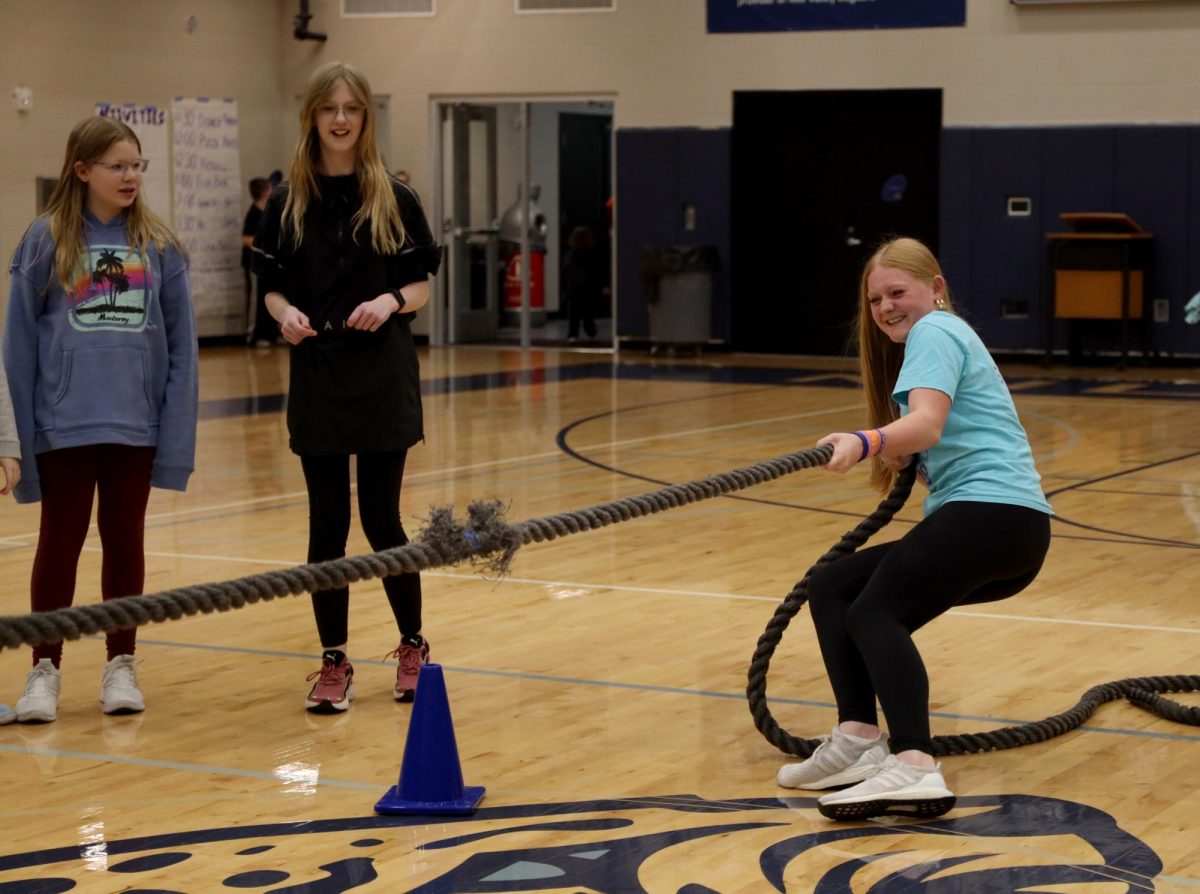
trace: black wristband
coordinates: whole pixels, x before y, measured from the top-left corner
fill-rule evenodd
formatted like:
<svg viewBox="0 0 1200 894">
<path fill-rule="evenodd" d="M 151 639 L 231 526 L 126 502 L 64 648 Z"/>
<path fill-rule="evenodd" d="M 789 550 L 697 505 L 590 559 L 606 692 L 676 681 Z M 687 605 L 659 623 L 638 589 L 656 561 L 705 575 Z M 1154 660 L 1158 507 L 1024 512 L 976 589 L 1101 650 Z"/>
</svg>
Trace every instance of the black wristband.
<svg viewBox="0 0 1200 894">
<path fill-rule="evenodd" d="M 404 297 L 399 289 L 390 289 L 389 292 L 398 301 L 398 308 L 396 312 L 397 313 L 403 312 L 406 302 Z"/>
</svg>

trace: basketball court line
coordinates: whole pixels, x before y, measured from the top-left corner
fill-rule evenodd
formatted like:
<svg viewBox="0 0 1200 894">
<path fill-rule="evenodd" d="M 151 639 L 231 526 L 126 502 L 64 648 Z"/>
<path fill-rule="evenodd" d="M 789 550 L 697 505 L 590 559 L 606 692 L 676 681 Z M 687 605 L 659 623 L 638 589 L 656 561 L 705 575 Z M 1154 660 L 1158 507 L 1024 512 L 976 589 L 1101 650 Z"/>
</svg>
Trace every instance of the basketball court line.
<svg viewBox="0 0 1200 894">
<path fill-rule="evenodd" d="M 862 408 L 861 401 L 852 404 L 801 413 L 731 424 L 583 445 L 578 450 L 595 450 L 616 448 L 642 442 L 691 436 L 849 411 Z M 549 458 L 562 455 L 560 450 L 556 450 L 522 456 L 406 474 L 406 480 L 436 477 L 442 478 L 454 473 L 521 463 L 532 460 Z M 282 494 L 146 515 L 147 520 L 179 517 L 185 515 L 239 508 L 279 500 L 287 500 L 306 497 L 305 490 Z M 1039 456 L 1039 461 L 1048 460 L 1070 450 L 1079 440 L 1078 432 L 1068 423 L 1049 415 L 1032 411 L 1024 411 L 1022 415 L 1039 418 L 1067 429 L 1069 442 L 1059 449 Z M 0 538 L 0 543 L 15 538 L 36 537 L 35 532 Z M 689 383 L 688 379 L 662 381 Z"/>
<path fill-rule="evenodd" d="M 594 450 L 613 449 L 650 441 L 674 439 L 755 426 L 774 424 L 846 411 L 860 406 L 853 404 L 775 417 L 624 439 L 605 441 L 587 445 L 580 449 Z M 404 481 L 427 479 L 443 480 L 448 476 L 458 473 L 525 463 L 537 460 L 565 457 L 560 449 L 543 452 L 418 472 L 407 472 Z M 147 522 L 233 509 L 241 509 L 266 503 L 302 499 L 307 500 L 307 491 L 294 491 L 287 493 L 147 514 Z M 29 545 L 23 542 L 38 535 L 38 531 L 0 537 L 0 543 L 13 542 L 17 545 Z M 357 484 L 351 483 L 351 490 L 356 490 Z M 88 531 L 94 530 L 96 526 L 92 524 Z"/>
<path fill-rule="evenodd" d="M 155 769 L 259 779 L 276 783 L 290 781 L 281 779 L 277 772 L 209 765 L 197 763 L 133 757 L 127 755 L 80 751 L 69 749 L 50 748 L 28 744 L 14 744 L 0 743 L 0 752 L 15 754 L 28 754 L 145 767 Z M 305 785 L 378 790 L 381 784 L 318 777 L 310 783 L 306 780 Z M 0 810 L 0 816 L 8 812 Z"/>
<path fill-rule="evenodd" d="M 614 591 L 646 594 L 774 603 L 782 603 L 783 597 L 640 586 L 624 584 L 592 584 L 580 582 L 506 576 L 501 580 L 490 580 L 479 575 L 437 571 L 421 571 L 422 576 L 482 583 L 494 588 L 502 582 L 568 590 L 597 591 Z M 994 613 L 975 612 L 952 609 L 948 615 L 963 617 L 1047 624 L 1057 624 L 1191 635 L 1200 635 L 1200 628 L 1177 627 Z M 207 561 L 236 564 L 294 567 L 296 562 L 272 559 L 147 550 L 144 555 L 162 558 Z M 101 546 L 85 546 L 84 551 L 101 552 Z"/>
<path fill-rule="evenodd" d="M 554 675 L 465 667 L 440 664 L 447 673 L 557 684 L 604 688 L 640 692 L 731 700 L 746 700 L 745 691 L 725 692 L 651 684 L 631 683 Z M 291 659 L 308 663 L 319 660 L 320 654 L 203 643 L 195 643 L 139 637 L 138 645 L 214 652 L 224 654 L 238 654 L 277 659 Z M 1200 742 L 1200 734 L 1193 735 L 1085 725 L 1078 726 L 1077 731 L 1170 741 Z M 939 711 L 930 711 L 930 717 L 952 720 L 984 723 L 1006 726 L 1029 724 L 1031 720 Z M 771 697 L 768 702 L 778 704 L 836 710 L 835 703 L 815 700 L 780 697 Z M 394 668 L 394 663 L 381 659 L 356 657 L 352 661 L 357 666 Z M 100 641 L 101 636 L 89 635 L 81 638 Z"/>
</svg>

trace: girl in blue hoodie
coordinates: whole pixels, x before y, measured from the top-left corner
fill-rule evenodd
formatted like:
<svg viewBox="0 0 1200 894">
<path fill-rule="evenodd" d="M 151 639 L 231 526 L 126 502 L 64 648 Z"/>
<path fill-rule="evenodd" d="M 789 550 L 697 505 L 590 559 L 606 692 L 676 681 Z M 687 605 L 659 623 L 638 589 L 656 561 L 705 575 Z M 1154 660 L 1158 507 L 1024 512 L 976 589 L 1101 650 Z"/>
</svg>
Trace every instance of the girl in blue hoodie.
<svg viewBox="0 0 1200 894">
<path fill-rule="evenodd" d="M 59 180 L 45 212 L 31 224 L 14 254 L 3 352 L 22 454 L 22 476 L 14 491 L 18 503 L 41 501 L 40 532 L 31 581 L 32 611 L 51 611 L 72 605 L 79 556 L 89 527 L 93 500 L 98 492 L 98 524 L 103 552 L 101 590 L 104 601 L 142 593 L 144 581 L 144 519 L 151 486 L 184 491 L 194 463 L 198 383 L 196 335 L 186 256 L 167 224 L 145 206 L 140 195 L 146 161 L 135 133 L 123 123 L 97 116 L 83 120 L 71 131 Z M 104 713 L 138 713 L 145 708 L 134 667 L 135 628 L 109 634 L 101 690 Z M 62 641 L 36 646 L 24 694 L 16 704 L 17 722 L 50 722 L 57 716 Z"/>
</svg>

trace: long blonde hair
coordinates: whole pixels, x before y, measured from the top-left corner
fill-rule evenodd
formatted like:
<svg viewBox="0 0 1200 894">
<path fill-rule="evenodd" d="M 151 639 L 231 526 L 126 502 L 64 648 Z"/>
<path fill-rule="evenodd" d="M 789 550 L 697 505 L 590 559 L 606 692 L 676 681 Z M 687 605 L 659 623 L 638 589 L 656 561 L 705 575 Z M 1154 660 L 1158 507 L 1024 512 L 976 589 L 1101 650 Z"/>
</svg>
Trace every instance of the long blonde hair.
<svg viewBox="0 0 1200 894">
<path fill-rule="evenodd" d="M 907 237 L 897 237 L 882 244 L 865 264 L 860 279 L 860 300 L 858 332 L 860 373 L 866 396 L 870 428 L 880 428 L 900 416 L 891 396 L 903 361 L 904 345 L 892 341 L 874 321 L 868 296 L 868 278 L 878 266 L 903 270 L 915 279 L 931 283 L 935 277 L 942 276 L 940 264 L 928 247 L 918 240 Z M 872 461 L 871 484 L 883 492 L 890 490 L 898 474 L 875 457 Z M 939 309 L 951 309 L 949 288 L 940 296 Z"/>
<path fill-rule="evenodd" d="M 320 141 L 316 121 L 317 108 L 337 83 L 345 83 L 364 108 L 364 121 L 355 147 L 356 155 L 355 171 L 363 200 L 353 219 L 355 236 L 363 224 L 369 222 L 372 247 L 381 254 L 396 254 L 404 244 L 405 232 L 389 174 L 378 151 L 375 133 L 375 115 L 371 90 L 366 78 L 356 69 L 346 63 L 329 62 L 312 73 L 303 94 L 299 116 L 300 136 L 295 149 L 289 177 L 289 190 L 282 215 L 290 230 L 295 247 L 299 247 L 303 238 L 303 220 L 310 203 L 321 197 L 315 164 L 320 159 Z"/>
<path fill-rule="evenodd" d="M 55 248 L 54 262 L 58 281 L 69 291 L 72 277 L 79 271 L 86 248 L 83 213 L 87 197 L 87 184 L 77 176 L 75 163 L 90 164 L 96 161 L 116 142 L 129 141 L 141 152 L 140 142 L 132 129 L 122 122 L 96 115 L 80 121 L 69 133 L 61 174 L 45 210 Z M 126 212 L 126 231 L 130 245 L 145 256 L 152 241 L 159 250 L 172 246 L 183 252 L 182 245 L 167 223 L 146 206 L 140 189 Z"/>
</svg>

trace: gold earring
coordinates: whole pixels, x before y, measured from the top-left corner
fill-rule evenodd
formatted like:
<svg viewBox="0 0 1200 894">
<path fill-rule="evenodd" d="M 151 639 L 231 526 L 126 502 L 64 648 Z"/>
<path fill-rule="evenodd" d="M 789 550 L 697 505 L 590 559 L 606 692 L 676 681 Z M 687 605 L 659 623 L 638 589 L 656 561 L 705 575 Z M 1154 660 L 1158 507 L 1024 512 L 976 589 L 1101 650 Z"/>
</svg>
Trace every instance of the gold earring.
<svg viewBox="0 0 1200 894">
<path fill-rule="evenodd" d="M 944 311 L 949 309 L 949 303 L 942 297 L 940 297 L 935 300 L 935 307 L 937 310 Z"/>
</svg>

